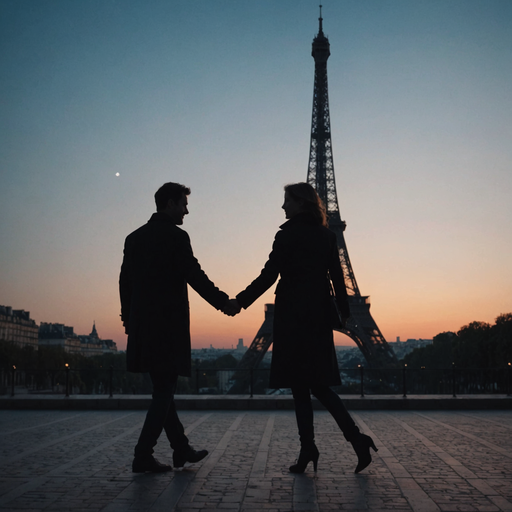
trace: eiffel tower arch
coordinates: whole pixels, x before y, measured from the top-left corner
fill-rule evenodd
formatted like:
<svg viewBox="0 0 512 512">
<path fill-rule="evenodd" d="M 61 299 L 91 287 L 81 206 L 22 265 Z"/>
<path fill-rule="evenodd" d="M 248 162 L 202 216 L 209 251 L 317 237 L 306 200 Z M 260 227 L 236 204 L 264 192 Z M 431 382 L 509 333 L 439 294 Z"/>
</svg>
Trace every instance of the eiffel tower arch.
<svg viewBox="0 0 512 512">
<path fill-rule="evenodd" d="M 371 368 L 396 368 L 398 363 L 394 353 L 387 343 L 371 314 L 369 297 L 361 295 L 350 260 L 344 236 L 346 225 L 340 216 L 335 180 L 332 147 L 328 96 L 327 61 L 330 55 L 330 44 L 323 32 L 321 9 L 320 5 L 319 31 L 312 44 L 312 56 L 315 62 L 315 72 L 309 160 L 307 180 L 315 189 L 326 206 L 330 229 L 336 234 L 341 264 L 343 269 L 351 312 L 351 316 L 345 328 L 339 331 L 348 336 L 356 343 Z M 265 304 L 265 319 L 255 338 L 239 363 L 238 369 L 257 368 L 272 343 L 273 304 Z"/>
</svg>

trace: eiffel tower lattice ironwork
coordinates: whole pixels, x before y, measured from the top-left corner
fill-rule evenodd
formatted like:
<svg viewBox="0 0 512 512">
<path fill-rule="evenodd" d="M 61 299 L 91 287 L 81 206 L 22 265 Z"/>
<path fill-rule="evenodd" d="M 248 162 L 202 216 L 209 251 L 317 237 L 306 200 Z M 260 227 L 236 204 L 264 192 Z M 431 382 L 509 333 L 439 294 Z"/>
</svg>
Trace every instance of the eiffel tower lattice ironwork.
<svg viewBox="0 0 512 512">
<path fill-rule="evenodd" d="M 346 224 L 340 217 L 334 174 L 328 97 L 327 60 L 330 55 L 330 44 L 323 32 L 321 10 L 320 5 L 319 32 L 312 43 L 312 55 L 315 61 L 315 72 L 310 151 L 307 181 L 314 187 L 326 206 L 330 229 L 336 233 L 341 264 L 343 268 L 351 312 L 351 316 L 345 329 L 339 330 L 355 341 L 371 368 L 392 368 L 397 366 L 397 359 L 371 315 L 369 297 L 361 295 L 349 257 L 344 236 Z M 253 369 L 257 367 L 272 343 L 273 304 L 265 304 L 265 319 L 252 343 L 239 363 L 237 369 Z M 241 392 L 240 383 L 229 392 Z"/>
</svg>

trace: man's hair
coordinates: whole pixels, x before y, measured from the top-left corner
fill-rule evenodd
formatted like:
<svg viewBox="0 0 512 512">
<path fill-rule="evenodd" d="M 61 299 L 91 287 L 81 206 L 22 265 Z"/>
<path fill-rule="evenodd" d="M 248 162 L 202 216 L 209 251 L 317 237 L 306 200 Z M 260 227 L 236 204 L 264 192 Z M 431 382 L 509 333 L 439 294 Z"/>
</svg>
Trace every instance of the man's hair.
<svg viewBox="0 0 512 512">
<path fill-rule="evenodd" d="M 155 199 L 157 211 L 160 211 L 165 209 L 169 200 L 178 201 L 184 196 L 182 195 L 188 196 L 191 192 L 190 188 L 180 184 L 171 182 L 167 182 L 159 188 L 155 194 Z"/>
<path fill-rule="evenodd" d="M 328 222 L 325 205 L 313 187 L 309 183 L 299 182 L 301 183 L 290 184 L 285 186 L 284 189 L 295 201 L 302 201 L 304 210 L 311 213 L 320 225 L 324 226 L 328 226 Z"/>
</svg>

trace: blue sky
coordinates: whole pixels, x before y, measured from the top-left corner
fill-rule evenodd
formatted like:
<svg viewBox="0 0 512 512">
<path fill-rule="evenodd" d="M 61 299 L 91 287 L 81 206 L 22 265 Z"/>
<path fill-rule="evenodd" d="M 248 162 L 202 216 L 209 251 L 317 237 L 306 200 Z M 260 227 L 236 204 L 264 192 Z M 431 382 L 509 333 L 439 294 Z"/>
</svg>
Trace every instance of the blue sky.
<svg viewBox="0 0 512 512">
<path fill-rule="evenodd" d="M 153 193 L 165 181 L 179 181 L 191 187 L 190 214 L 184 221 L 198 259 L 213 281 L 233 296 L 255 278 L 265 262 L 277 227 L 283 222 L 282 189 L 286 183 L 306 180 L 314 69 L 310 43 L 318 30 L 318 3 L 310 1 L 174 0 L 79 1 L 0 0 L 0 304 L 28 310 L 37 321 L 66 323 L 81 334 L 89 332 L 95 319 L 100 336 L 125 344 L 119 320 L 117 282 L 124 237 L 148 219 L 154 210 Z M 445 330 L 455 330 L 473 320 L 492 322 L 498 314 L 511 311 L 512 129 L 512 3 L 507 0 L 396 1 L 378 0 L 340 1 L 323 1 L 324 31 L 332 44 L 328 70 L 334 162 L 341 216 L 347 222 L 346 241 L 359 286 L 372 299 L 372 314 L 387 339 L 429 338 Z M 272 290 L 235 319 L 225 318 L 191 293 L 193 345 L 232 346 L 241 336 L 248 345 L 263 319 L 263 303 L 274 301 Z"/>
</svg>

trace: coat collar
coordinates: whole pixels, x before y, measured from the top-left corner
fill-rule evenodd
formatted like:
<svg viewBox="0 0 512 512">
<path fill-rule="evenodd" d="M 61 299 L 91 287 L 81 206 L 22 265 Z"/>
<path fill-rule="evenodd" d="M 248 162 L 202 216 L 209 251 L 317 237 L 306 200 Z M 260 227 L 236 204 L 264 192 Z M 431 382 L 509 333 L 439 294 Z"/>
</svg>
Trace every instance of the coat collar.
<svg viewBox="0 0 512 512">
<path fill-rule="evenodd" d="M 154 212 L 148 222 L 168 222 L 174 225 L 176 224 L 173 221 L 170 216 L 163 212 L 156 212 L 155 214 Z"/>
<path fill-rule="evenodd" d="M 301 212 L 296 215 L 280 226 L 280 229 L 285 229 L 289 227 L 293 226 L 297 224 L 301 224 L 318 225 L 318 223 L 314 216 L 309 212 Z"/>
</svg>

